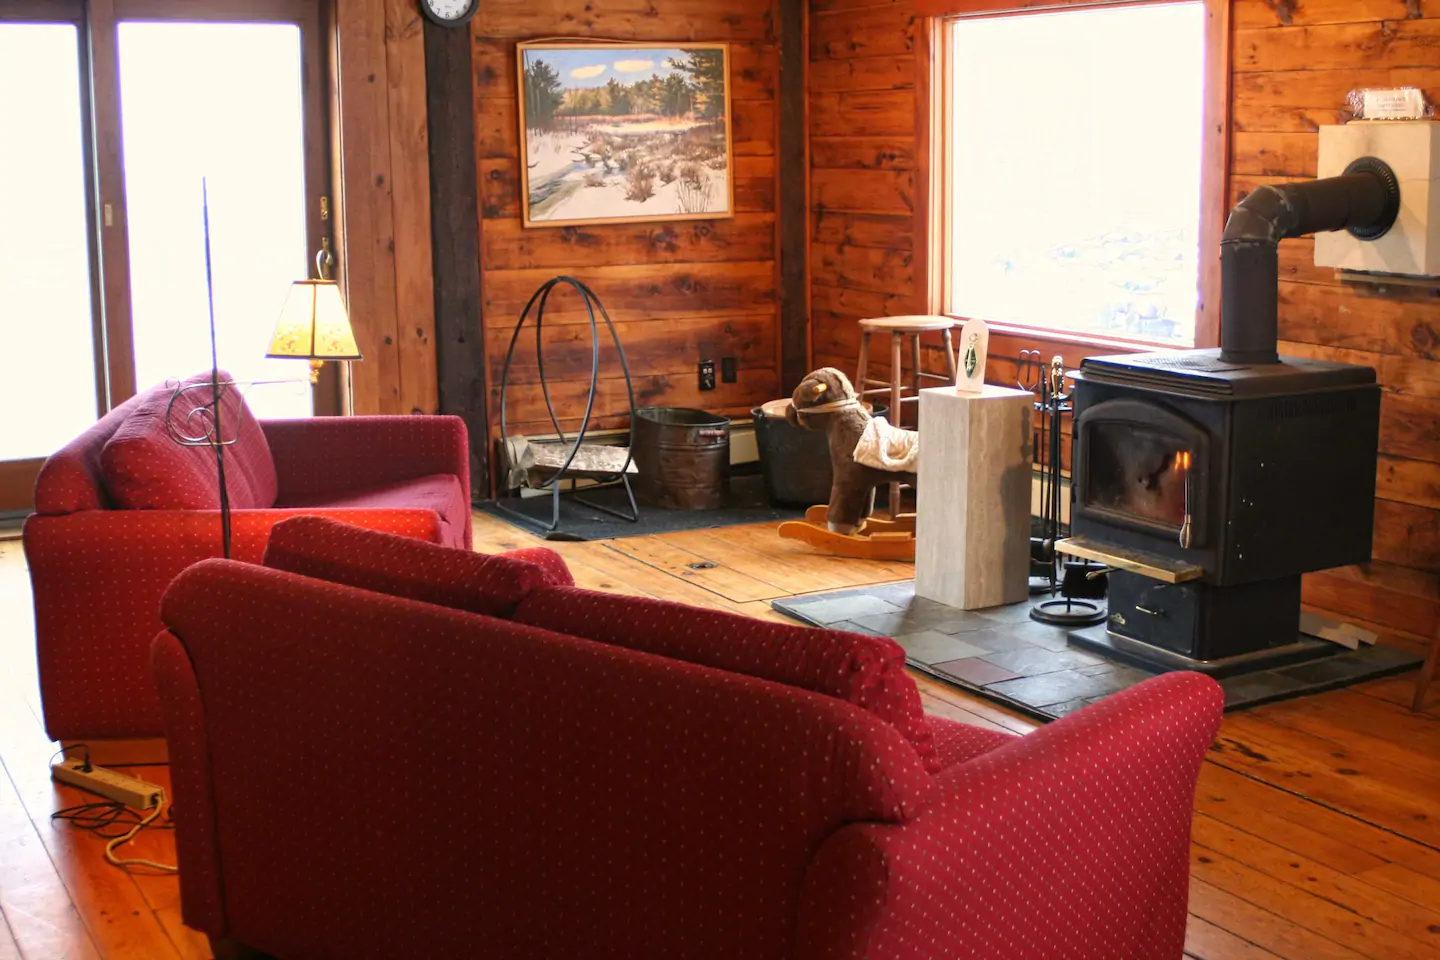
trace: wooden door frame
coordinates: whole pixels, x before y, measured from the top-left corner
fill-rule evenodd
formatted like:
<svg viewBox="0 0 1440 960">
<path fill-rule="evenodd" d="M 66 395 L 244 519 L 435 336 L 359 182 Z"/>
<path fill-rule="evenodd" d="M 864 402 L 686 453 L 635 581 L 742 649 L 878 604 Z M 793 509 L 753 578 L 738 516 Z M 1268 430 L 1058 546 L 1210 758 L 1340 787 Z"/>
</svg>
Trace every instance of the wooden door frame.
<svg viewBox="0 0 1440 960">
<path fill-rule="evenodd" d="M 918 185 L 916 244 L 926 255 L 917 258 L 917 283 L 927 312 L 949 314 L 943 291 L 946 259 L 948 173 L 945 98 L 947 71 L 942 24 L 958 18 L 1024 15 L 1068 9 L 1092 9 L 1167 3 L 1178 0 L 919 0 L 917 7 L 923 16 L 917 25 L 917 152 L 927 158 L 927 168 Z M 1231 0 L 1201 0 L 1206 10 L 1199 241 L 1199 302 L 1196 314 L 1194 347 L 1211 347 L 1219 345 L 1220 272 L 1219 245 L 1229 207 L 1231 74 Z M 991 356 L 1015 354 L 1021 348 L 1038 348 L 1064 357 L 1068 365 L 1097 350 L 1114 353 L 1166 348 L 1162 344 L 1074 332 L 1054 331 L 1021 325 L 992 323 Z"/>
<path fill-rule="evenodd" d="M 0 23 L 68 24 L 76 29 L 78 75 L 81 115 L 86 224 L 87 254 L 90 266 L 93 373 L 98 417 L 107 410 L 110 386 L 115 374 L 109 369 L 104 307 L 99 279 L 100 245 L 97 224 L 97 207 L 94 183 L 94 146 L 91 136 L 94 114 L 91 80 L 87 6 L 84 0 L 10 0 L 0 10 Z M 0 513 L 29 510 L 33 505 L 34 486 L 46 457 L 0 461 Z"/>
</svg>

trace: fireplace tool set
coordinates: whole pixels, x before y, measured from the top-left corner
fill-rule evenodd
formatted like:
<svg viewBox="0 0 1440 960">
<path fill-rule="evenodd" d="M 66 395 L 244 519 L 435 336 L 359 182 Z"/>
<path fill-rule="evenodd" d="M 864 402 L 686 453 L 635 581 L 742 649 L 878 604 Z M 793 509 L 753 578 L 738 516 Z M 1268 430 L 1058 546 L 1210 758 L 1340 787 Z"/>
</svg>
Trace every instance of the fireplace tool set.
<svg viewBox="0 0 1440 960">
<path fill-rule="evenodd" d="M 1055 355 L 1047 367 L 1041 360 L 1039 351 L 1021 350 L 1018 359 L 1018 386 L 1038 395 L 1033 407 L 1039 414 L 1033 437 L 1034 460 L 1039 469 L 1040 513 L 1038 536 L 1031 536 L 1031 562 L 1030 593 L 1048 595 L 1032 607 L 1031 617 L 1041 622 L 1070 626 L 1084 626 L 1105 621 L 1106 565 L 1086 560 L 1063 560 L 1055 545 L 1069 536 L 1062 503 L 1064 492 L 1062 452 L 1064 418 L 1073 412 L 1072 396 L 1065 391 L 1064 358 Z"/>
</svg>

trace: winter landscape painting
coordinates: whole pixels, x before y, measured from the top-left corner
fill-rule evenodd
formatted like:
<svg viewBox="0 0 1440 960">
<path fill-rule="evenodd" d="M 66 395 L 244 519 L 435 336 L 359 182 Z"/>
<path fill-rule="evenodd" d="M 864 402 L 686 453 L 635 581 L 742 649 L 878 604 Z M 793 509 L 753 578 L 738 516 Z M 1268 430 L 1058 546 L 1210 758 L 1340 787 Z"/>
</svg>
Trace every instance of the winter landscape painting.
<svg viewBox="0 0 1440 960">
<path fill-rule="evenodd" d="M 649 47 L 626 43 L 521 43 L 518 49 L 525 225 L 552 226 L 613 221 L 719 218 L 733 216 L 728 46 L 722 43 L 677 44 Z"/>
</svg>

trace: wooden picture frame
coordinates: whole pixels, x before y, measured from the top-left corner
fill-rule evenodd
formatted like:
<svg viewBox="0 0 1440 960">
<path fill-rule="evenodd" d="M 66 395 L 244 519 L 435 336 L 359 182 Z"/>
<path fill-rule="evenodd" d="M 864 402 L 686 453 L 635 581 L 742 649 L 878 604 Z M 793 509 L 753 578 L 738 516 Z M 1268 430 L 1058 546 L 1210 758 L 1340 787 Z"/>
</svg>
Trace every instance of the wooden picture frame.
<svg viewBox="0 0 1440 960">
<path fill-rule="evenodd" d="M 629 43 L 553 41 L 519 42 L 516 54 L 521 155 L 522 220 L 525 227 L 558 227 L 582 224 L 712 219 L 734 217 L 734 164 L 730 51 L 728 42 Z"/>
</svg>

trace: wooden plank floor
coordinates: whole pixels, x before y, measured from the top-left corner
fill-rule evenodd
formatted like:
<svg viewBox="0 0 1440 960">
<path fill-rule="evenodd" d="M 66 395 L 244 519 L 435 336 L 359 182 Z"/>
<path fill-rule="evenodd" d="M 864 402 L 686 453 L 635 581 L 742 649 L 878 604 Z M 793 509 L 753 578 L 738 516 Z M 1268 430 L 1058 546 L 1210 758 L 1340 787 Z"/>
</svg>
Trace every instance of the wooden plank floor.
<svg viewBox="0 0 1440 960">
<path fill-rule="evenodd" d="M 1440 957 L 1440 710 L 1410 714 L 1411 677 L 1400 677 L 1230 715 L 1203 771 L 1196 803 L 1187 956 L 1203 960 L 1397 960 Z M 81 794 L 49 782 L 46 762 L 54 749 L 40 729 L 28 582 L 19 543 L 0 544 L 0 960 L 83 958 L 208 958 L 205 941 L 180 923 L 178 884 L 174 877 L 130 875 L 104 864 L 100 840 L 48 819 L 53 810 L 81 801 Z M 911 566 L 820 557 L 797 544 L 777 539 L 766 525 L 603 542 L 546 544 L 564 555 L 582 587 L 651 596 L 780 620 L 768 604 L 772 598 L 911 577 Z M 1033 722 L 934 681 L 919 677 L 925 708 L 970 723 L 1025 734 Z M 540 542 L 485 515 L 475 515 L 477 550 L 496 551 Z M 172 834 L 156 830 L 136 844 L 136 855 L 173 863 Z M 164 784 L 169 780 L 164 766 L 129 771 Z"/>
</svg>

